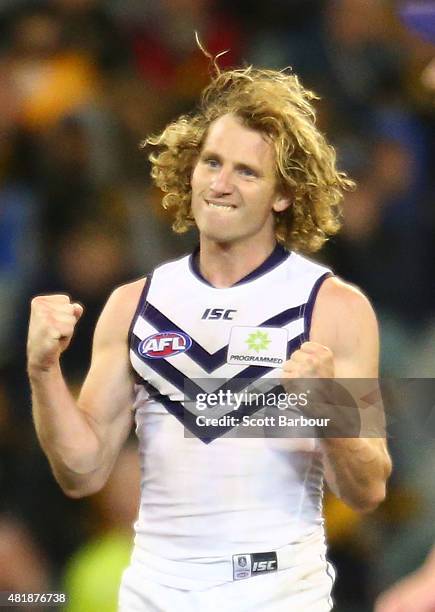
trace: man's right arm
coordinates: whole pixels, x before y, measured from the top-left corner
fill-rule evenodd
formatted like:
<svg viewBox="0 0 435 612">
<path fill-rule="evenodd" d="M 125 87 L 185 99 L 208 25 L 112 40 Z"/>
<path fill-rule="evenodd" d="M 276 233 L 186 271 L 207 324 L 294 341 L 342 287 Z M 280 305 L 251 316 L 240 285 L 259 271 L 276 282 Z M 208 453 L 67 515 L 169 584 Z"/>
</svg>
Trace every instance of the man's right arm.
<svg viewBox="0 0 435 612">
<path fill-rule="evenodd" d="M 56 479 L 66 494 L 76 498 L 94 493 L 105 484 L 121 448 L 131 429 L 132 421 L 133 382 L 129 364 L 128 347 L 128 330 L 136 308 L 143 285 L 143 280 L 119 288 L 112 293 L 97 323 L 94 338 L 91 365 L 77 402 L 72 396 L 64 380 L 59 363 L 61 353 L 67 348 L 82 310 L 78 304 L 71 304 L 68 296 L 43 296 L 35 298 L 32 302 L 28 344 L 28 371 L 32 389 L 33 418 L 39 441 L 48 458 Z"/>
</svg>

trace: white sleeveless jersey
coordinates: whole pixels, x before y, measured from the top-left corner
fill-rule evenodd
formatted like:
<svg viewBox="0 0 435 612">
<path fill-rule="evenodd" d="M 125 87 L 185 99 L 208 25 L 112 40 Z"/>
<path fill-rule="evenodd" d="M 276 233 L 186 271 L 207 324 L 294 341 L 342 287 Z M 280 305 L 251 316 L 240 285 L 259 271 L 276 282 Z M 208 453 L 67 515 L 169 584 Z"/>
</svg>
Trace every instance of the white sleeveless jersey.
<svg viewBox="0 0 435 612">
<path fill-rule="evenodd" d="M 308 339 L 314 302 L 323 280 L 331 274 L 327 268 L 277 246 L 271 256 L 256 270 L 230 288 L 215 288 L 202 278 L 196 267 L 194 255 L 159 266 L 146 283 L 130 330 L 130 354 L 137 381 L 134 407 L 142 470 L 140 511 L 136 526 L 135 550 L 153 557 L 178 562 L 207 563 L 239 553 L 268 551 L 312 540 L 315 532 L 323 537 L 315 539 L 313 554 L 324 554 L 322 506 L 323 468 L 320 453 L 314 439 L 289 439 L 226 437 L 195 426 L 195 419 L 187 417 L 183 405 L 185 380 L 210 388 L 234 384 L 240 390 L 240 379 L 280 378 L 280 363 Z M 255 346 L 258 328 L 270 330 L 266 351 Z M 242 347 L 244 339 L 253 334 L 254 345 Z M 282 337 L 286 340 L 282 356 Z"/>
</svg>

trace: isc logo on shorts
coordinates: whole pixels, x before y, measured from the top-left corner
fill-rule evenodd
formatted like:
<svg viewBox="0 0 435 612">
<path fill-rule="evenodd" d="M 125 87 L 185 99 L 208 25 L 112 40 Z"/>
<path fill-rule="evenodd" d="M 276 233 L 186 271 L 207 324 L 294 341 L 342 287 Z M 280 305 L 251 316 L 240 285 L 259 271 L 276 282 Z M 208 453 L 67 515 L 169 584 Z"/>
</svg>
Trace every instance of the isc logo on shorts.
<svg viewBox="0 0 435 612">
<path fill-rule="evenodd" d="M 233 555 L 233 580 L 239 580 L 247 578 L 257 574 L 274 571 L 278 570 L 277 556 L 276 552 L 271 552 Z"/>
<path fill-rule="evenodd" d="M 146 358 L 157 359 L 167 358 L 174 355 L 187 351 L 192 346 L 192 341 L 190 337 L 183 333 L 167 331 L 154 334 L 141 341 L 138 348 L 139 354 Z"/>
</svg>

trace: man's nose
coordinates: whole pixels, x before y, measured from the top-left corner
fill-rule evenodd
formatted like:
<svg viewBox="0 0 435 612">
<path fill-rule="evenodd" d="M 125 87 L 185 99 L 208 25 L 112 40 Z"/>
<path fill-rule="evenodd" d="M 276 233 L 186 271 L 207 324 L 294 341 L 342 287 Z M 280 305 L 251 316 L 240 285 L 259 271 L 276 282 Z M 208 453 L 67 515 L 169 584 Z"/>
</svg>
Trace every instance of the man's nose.
<svg viewBox="0 0 435 612">
<path fill-rule="evenodd" d="M 217 195 L 220 195 L 232 193 L 234 187 L 233 183 L 233 179 L 231 171 L 225 168 L 222 168 L 214 175 L 210 185 L 211 190 Z"/>
</svg>

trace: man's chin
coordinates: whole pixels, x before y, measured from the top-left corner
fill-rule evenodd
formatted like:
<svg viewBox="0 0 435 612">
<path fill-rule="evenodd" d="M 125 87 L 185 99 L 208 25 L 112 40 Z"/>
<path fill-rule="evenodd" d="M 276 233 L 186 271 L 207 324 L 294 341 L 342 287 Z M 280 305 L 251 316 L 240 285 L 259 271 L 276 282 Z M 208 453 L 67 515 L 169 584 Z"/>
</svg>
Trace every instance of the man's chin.
<svg viewBox="0 0 435 612">
<path fill-rule="evenodd" d="M 229 245 L 237 241 L 237 237 L 230 236 L 226 231 L 226 233 L 222 232 L 223 233 L 217 232 L 201 232 L 201 234 L 207 241 L 212 242 L 219 245 Z"/>
<path fill-rule="evenodd" d="M 229 231 L 228 224 L 204 224 L 203 227 L 199 227 L 199 231 L 201 236 L 210 241 L 215 242 L 221 244 L 231 243 L 237 240 L 238 236 L 232 232 Z"/>
</svg>

